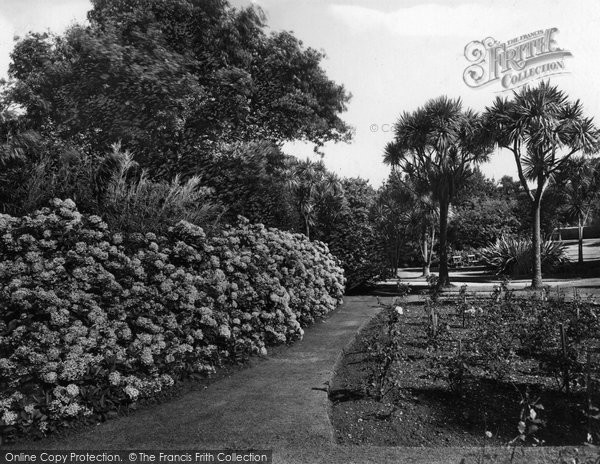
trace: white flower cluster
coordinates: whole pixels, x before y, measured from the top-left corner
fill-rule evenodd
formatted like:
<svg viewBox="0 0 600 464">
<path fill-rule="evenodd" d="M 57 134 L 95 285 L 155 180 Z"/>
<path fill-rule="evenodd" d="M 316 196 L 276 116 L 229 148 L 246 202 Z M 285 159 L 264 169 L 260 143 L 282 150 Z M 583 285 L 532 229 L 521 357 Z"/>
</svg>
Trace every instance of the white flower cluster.
<svg viewBox="0 0 600 464">
<path fill-rule="evenodd" d="M 121 405 L 152 396 L 173 385 L 175 379 L 194 373 L 209 373 L 234 354 L 266 354 L 266 346 L 301 339 L 304 325 L 334 309 L 341 302 L 345 282 L 341 268 L 324 243 L 309 241 L 306 237 L 242 221 L 209 238 L 200 227 L 180 221 L 165 238 L 150 233 L 125 235 L 111 233 L 100 217 L 80 215 L 72 201 L 53 200 L 52 205 L 22 219 L 0 214 L 0 354 L 0 383 L 8 386 L 0 392 L 0 434 L 35 429 L 45 434 L 55 423 L 92 414 L 102 415 Z"/>
</svg>

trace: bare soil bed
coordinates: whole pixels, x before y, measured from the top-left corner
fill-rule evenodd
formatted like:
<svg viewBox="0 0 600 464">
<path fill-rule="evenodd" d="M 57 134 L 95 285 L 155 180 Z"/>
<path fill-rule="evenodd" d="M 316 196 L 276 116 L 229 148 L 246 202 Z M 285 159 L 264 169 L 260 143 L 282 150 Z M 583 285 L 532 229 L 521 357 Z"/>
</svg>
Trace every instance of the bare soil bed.
<svg viewBox="0 0 600 464">
<path fill-rule="evenodd" d="M 371 350 L 386 331 L 384 311 L 375 317 L 358 336 L 339 364 L 329 392 L 331 403 L 330 413 L 338 444 L 393 446 L 456 446 L 505 445 L 519 435 L 518 427 L 523 392 L 527 390 L 531 398 L 536 397 L 545 409 L 538 411 L 544 424 L 536 435 L 544 445 L 580 445 L 586 441 L 587 420 L 583 412 L 586 398 L 583 392 L 571 392 L 569 396 L 559 389 L 554 378 L 537 375 L 535 366 L 523 365 L 519 376 L 503 383 L 483 376 L 461 392 L 451 389 L 444 373 L 444 363 L 449 350 L 454 349 L 450 342 L 458 338 L 468 339 L 470 328 L 463 328 L 462 317 L 458 315 L 456 304 L 449 302 L 441 305 L 440 322 L 446 333 L 445 339 L 432 346 L 428 332 L 428 317 L 422 303 L 406 305 L 400 318 L 399 333 L 401 355 L 390 371 L 395 384 L 382 399 L 373 394 L 372 373 L 378 370 Z"/>
</svg>

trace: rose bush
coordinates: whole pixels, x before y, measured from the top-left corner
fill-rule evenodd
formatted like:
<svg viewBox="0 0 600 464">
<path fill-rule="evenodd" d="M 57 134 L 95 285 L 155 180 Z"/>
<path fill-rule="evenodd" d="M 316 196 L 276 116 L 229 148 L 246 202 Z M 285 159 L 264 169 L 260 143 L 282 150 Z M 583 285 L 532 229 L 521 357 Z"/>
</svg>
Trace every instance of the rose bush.
<svg viewBox="0 0 600 464">
<path fill-rule="evenodd" d="M 236 361 L 254 353 L 266 354 L 266 346 L 290 342 L 303 336 L 302 327 L 335 308 L 341 301 L 345 284 L 342 270 L 324 243 L 308 241 L 305 236 L 251 224 L 243 219 L 209 238 L 200 227 L 181 221 L 163 238 L 150 233 L 125 235 L 111 232 L 100 217 L 81 215 L 72 200 L 53 200 L 52 206 L 23 217 L 0 215 L 0 435 L 8 437 L 20 434 L 43 435 L 82 417 L 100 421 L 144 398 L 153 397 L 186 376 L 207 374 L 223 362 Z"/>
</svg>

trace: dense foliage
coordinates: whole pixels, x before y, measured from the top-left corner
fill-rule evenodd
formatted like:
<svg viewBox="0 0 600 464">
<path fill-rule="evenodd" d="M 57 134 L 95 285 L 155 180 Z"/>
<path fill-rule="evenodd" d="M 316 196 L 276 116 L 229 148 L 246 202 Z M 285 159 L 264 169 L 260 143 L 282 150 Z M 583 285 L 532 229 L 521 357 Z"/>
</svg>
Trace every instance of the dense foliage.
<svg viewBox="0 0 600 464">
<path fill-rule="evenodd" d="M 434 253 L 434 245 L 438 230 L 438 210 L 427 190 L 422 190 L 407 177 L 394 170 L 379 190 L 374 215 L 374 227 L 381 240 L 388 267 L 396 271 L 400 265 L 422 265 L 424 276 L 428 276 Z"/>
<path fill-rule="evenodd" d="M 447 236 L 450 205 L 454 202 L 465 182 L 478 164 L 486 160 L 491 151 L 491 144 L 482 126 L 482 120 L 479 115 L 470 109 L 463 109 L 462 101 L 444 96 L 427 101 L 423 106 L 412 112 L 403 112 L 394 127 L 394 140 L 385 147 L 384 162 L 401 169 L 421 191 L 426 189 L 439 210 L 439 253 L 440 259 L 439 286 L 449 285 Z"/>
<path fill-rule="evenodd" d="M 589 154 L 596 153 L 600 145 L 600 132 L 591 118 L 584 116 L 582 103 L 578 100 L 570 100 L 567 94 L 548 82 L 541 81 L 537 86 L 525 86 L 515 92 L 511 98 L 497 98 L 484 114 L 485 126 L 488 133 L 498 146 L 511 151 L 515 160 L 520 182 L 525 193 L 530 207 L 533 262 L 532 287 L 542 288 L 541 237 L 541 206 L 545 191 L 554 178 L 562 172 L 569 160 L 575 154 Z M 530 189 L 529 182 L 534 183 L 534 188 Z"/>
<path fill-rule="evenodd" d="M 209 372 L 223 361 L 238 360 L 252 353 L 265 353 L 265 346 L 288 342 L 303 336 L 302 327 L 337 307 L 344 290 L 344 274 L 323 243 L 307 241 L 306 237 L 242 221 L 209 238 L 200 227 L 181 221 L 163 238 L 152 233 L 125 235 L 111 232 L 99 216 L 80 214 L 71 200 L 54 200 L 52 206 L 22 218 L 0 215 L 0 432 L 3 436 L 26 433 L 32 436 L 44 434 L 83 416 L 97 420 L 139 399 L 153 396 L 182 377 Z"/>
<path fill-rule="evenodd" d="M 465 394 L 478 388 L 479 382 L 486 378 L 513 385 L 521 398 L 521 415 L 517 427 L 518 433 L 515 442 L 539 444 L 538 432 L 546 426 L 556 429 L 563 427 L 567 417 L 582 425 L 587 434 L 579 437 L 580 442 L 595 444 L 600 440 L 600 423 L 597 373 L 600 365 L 597 354 L 600 332 L 597 303 L 577 298 L 566 302 L 563 297 L 522 299 L 516 298 L 508 291 L 504 297 L 496 298 L 493 303 L 486 302 L 470 323 L 474 338 L 464 342 L 462 351 L 446 360 L 450 383 Z M 574 403 L 571 409 L 553 416 L 561 423 L 548 424 L 539 414 L 550 415 L 557 404 L 539 404 L 527 389 L 520 391 L 533 380 L 537 391 L 552 389 L 551 380 Z"/>
<path fill-rule="evenodd" d="M 198 156 L 217 143 L 241 140 L 306 140 L 321 146 L 327 140 L 341 140 L 349 137 L 349 129 L 339 117 L 350 97 L 343 87 L 328 79 L 320 64 L 324 56 L 322 52 L 306 47 L 290 32 L 267 32 L 263 13 L 254 6 L 235 10 L 224 0 L 125 1 L 121 0 L 95 0 L 88 16 L 90 25 L 72 27 L 64 35 L 30 34 L 15 44 L 9 71 L 12 82 L 8 89 L 8 101 L 26 108 L 18 129 L 31 129 L 97 152 L 105 151 L 114 143 L 121 142 L 124 148 L 134 152 L 139 163 L 157 173 L 172 175 L 180 172 L 193 173 L 199 161 Z"/>
<path fill-rule="evenodd" d="M 387 277 L 389 270 L 381 236 L 374 225 L 374 212 L 377 196 L 376 192 L 365 180 L 358 178 L 342 179 L 340 193 L 339 204 L 332 208 L 324 208 L 319 218 L 316 237 L 327 243 L 332 253 L 341 260 L 347 280 L 347 289 L 352 289 L 371 282 L 377 278 Z"/>
<path fill-rule="evenodd" d="M 522 238 L 507 236 L 501 236 L 495 243 L 480 250 L 481 257 L 486 264 L 495 270 L 496 274 L 503 274 L 511 276 L 519 276 L 530 274 L 533 269 L 533 263 L 532 242 L 530 238 Z M 541 256 L 542 268 L 545 273 L 554 270 L 559 266 L 568 262 L 568 259 L 565 252 L 566 245 L 560 242 L 550 241 L 548 240 L 541 243 Z"/>
<path fill-rule="evenodd" d="M 231 144 L 216 155 L 207 158 L 199 170 L 202 185 L 211 187 L 213 194 L 209 199 L 225 206 L 223 220 L 231 220 L 240 214 L 254 222 L 259 222 L 282 229 L 301 232 L 310 237 L 327 243 L 332 253 L 342 262 L 347 279 L 347 288 L 353 288 L 365 283 L 385 273 L 384 254 L 381 237 L 374 225 L 374 210 L 378 194 L 365 180 L 358 178 L 340 179 L 326 168 L 323 163 L 306 160 L 300 161 L 295 157 L 284 154 L 279 147 L 264 142 L 247 144 Z"/>
<path fill-rule="evenodd" d="M 477 168 L 466 181 L 453 207 L 449 225 L 449 241 L 455 250 L 476 249 L 489 245 L 504 235 L 510 235 L 521 231 L 522 214 L 519 208 L 520 184 L 507 176 L 496 182 L 485 177 Z M 528 218 L 528 213 L 523 215 Z"/>
</svg>

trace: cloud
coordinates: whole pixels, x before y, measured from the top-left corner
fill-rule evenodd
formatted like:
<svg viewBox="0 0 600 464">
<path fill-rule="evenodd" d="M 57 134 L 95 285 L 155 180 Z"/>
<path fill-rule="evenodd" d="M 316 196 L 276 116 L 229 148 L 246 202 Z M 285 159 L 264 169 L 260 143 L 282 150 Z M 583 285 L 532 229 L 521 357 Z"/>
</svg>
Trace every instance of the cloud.
<svg viewBox="0 0 600 464">
<path fill-rule="evenodd" d="M 513 38 L 510 36 L 526 33 L 532 26 L 535 30 L 550 27 L 559 27 L 563 24 L 581 27 L 582 22 L 600 14 L 600 4 L 592 0 L 585 0 L 580 7 L 574 9 L 568 1 L 552 2 L 544 2 L 540 0 L 523 2 L 512 2 L 466 3 L 457 5 L 437 4 L 422 4 L 386 12 L 366 7 L 354 5 L 334 4 L 329 8 L 333 15 L 357 31 L 386 31 L 394 36 L 415 37 L 458 37 L 483 38 L 490 35 L 504 35 L 504 39 Z"/>
</svg>

